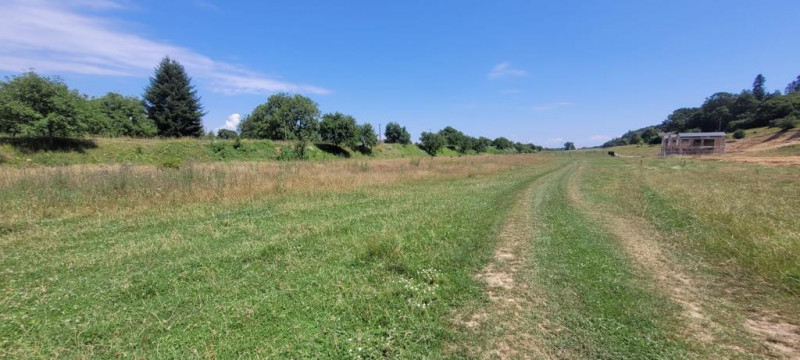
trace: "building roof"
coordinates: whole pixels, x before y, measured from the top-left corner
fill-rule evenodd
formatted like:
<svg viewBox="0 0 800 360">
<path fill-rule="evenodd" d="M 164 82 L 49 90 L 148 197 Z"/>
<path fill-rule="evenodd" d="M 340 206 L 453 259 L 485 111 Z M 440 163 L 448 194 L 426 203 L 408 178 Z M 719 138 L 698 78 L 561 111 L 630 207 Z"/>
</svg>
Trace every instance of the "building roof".
<svg viewBox="0 0 800 360">
<path fill-rule="evenodd" d="M 720 137 L 724 137 L 727 135 L 723 132 L 697 132 L 695 133 L 686 133 L 670 134 L 666 137 L 672 138 L 671 137 L 679 136 L 681 138 L 707 138 Z"/>
</svg>

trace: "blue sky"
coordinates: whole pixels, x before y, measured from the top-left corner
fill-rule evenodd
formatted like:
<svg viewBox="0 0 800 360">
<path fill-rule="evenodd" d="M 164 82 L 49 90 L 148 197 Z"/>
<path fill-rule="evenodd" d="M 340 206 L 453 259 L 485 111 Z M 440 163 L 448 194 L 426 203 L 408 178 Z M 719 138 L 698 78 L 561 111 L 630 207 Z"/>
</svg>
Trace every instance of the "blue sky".
<svg viewBox="0 0 800 360">
<path fill-rule="evenodd" d="M 800 0 L 751 1 L 646 1 L 241 1 L 195 0 L 147 1 L 121 0 L 0 0 L 0 75 L 12 75 L 28 69 L 62 76 L 70 86 L 95 97 L 111 91 L 140 96 L 156 63 L 167 54 L 184 64 L 193 78 L 206 110 L 204 124 L 209 130 L 232 125 L 275 91 L 298 92 L 313 98 L 324 112 L 340 111 L 377 126 L 393 120 L 407 127 L 413 135 L 451 125 L 473 136 L 503 137 L 552 147 L 571 140 L 579 146 L 597 145 L 628 130 L 661 122 L 675 107 L 696 106 L 716 91 L 738 91 L 749 87 L 757 73 L 765 74 L 769 90 L 781 89 L 800 74 L 800 51 L 796 29 Z"/>
</svg>

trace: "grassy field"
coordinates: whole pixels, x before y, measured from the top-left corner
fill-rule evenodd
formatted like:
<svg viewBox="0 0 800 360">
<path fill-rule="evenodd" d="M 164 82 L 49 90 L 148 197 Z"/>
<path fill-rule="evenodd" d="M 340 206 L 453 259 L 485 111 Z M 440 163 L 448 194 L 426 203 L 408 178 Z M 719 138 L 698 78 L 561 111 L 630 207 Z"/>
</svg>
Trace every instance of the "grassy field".
<svg viewBox="0 0 800 360">
<path fill-rule="evenodd" d="M 612 158 L 597 152 L 419 158 L 407 148 L 386 147 L 384 155 L 331 162 L 197 162 L 175 169 L 152 165 L 0 166 L 0 358 L 182 357 L 203 358 L 259 357 L 264 358 L 729 358 L 796 357 L 800 352 L 800 221 L 800 168 L 700 161 L 692 159 Z"/>
</svg>

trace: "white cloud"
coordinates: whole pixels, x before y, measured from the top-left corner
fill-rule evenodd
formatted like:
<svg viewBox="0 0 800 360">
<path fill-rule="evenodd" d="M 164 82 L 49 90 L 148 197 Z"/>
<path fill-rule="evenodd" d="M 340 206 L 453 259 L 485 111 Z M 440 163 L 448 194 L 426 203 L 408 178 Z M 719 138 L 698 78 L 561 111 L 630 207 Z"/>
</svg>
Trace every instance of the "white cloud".
<svg viewBox="0 0 800 360">
<path fill-rule="evenodd" d="M 562 144 L 566 141 L 564 140 L 566 139 L 559 137 L 555 138 L 552 138 L 548 140 L 548 143 L 551 144 Z"/>
<path fill-rule="evenodd" d="M 328 90 L 320 87 L 293 83 L 268 77 L 239 65 L 217 61 L 190 49 L 150 39 L 122 30 L 103 17 L 82 12 L 79 10 L 109 10 L 126 8 L 122 3 L 108 0 L 95 1 L 75 0 L 60 2 L 37 0 L 13 0 L 0 3 L 0 13 L 5 14 L 0 26 L 0 70 L 13 72 L 31 69 L 42 72 L 71 73 L 112 76 L 149 76 L 160 60 L 165 56 L 173 57 L 184 65 L 192 76 L 204 82 L 211 90 L 230 94 L 245 93 L 295 92 L 300 93 L 327 94 Z"/>
<path fill-rule="evenodd" d="M 232 130 L 236 130 L 241 121 L 241 115 L 238 113 L 234 113 L 230 115 L 229 115 L 225 123 L 222 127 L 217 129 L 223 129 L 221 128 Z"/>
<path fill-rule="evenodd" d="M 589 140 L 594 141 L 607 141 L 612 139 L 613 138 L 612 136 L 602 135 L 594 135 L 589 138 Z"/>
<path fill-rule="evenodd" d="M 486 76 L 490 79 L 498 79 L 508 77 L 519 77 L 526 76 L 528 73 L 524 70 L 512 68 L 510 62 L 501 62 L 492 69 Z"/>
<path fill-rule="evenodd" d="M 549 110 L 557 108 L 571 105 L 571 103 L 569 102 L 560 102 L 556 103 L 539 105 L 532 107 L 533 110 L 540 111 Z"/>
</svg>

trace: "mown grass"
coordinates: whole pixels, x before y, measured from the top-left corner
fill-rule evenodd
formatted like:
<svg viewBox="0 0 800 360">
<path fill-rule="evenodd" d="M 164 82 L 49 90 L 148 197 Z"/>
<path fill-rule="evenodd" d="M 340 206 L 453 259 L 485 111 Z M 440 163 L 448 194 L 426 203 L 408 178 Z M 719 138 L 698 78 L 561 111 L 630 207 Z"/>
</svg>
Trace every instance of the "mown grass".
<svg viewBox="0 0 800 360">
<path fill-rule="evenodd" d="M 563 172 L 546 184 L 538 193 L 532 210 L 537 214 L 538 225 L 533 239 L 530 286 L 537 287 L 544 298 L 545 310 L 541 315 L 542 333 L 557 356 L 564 358 L 685 358 L 692 354 L 690 343 L 676 334 L 678 307 L 661 294 L 648 289 L 649 275 L 637 273 L 615 239 L 579 211 L 569 199 L 566 185 L 569 172 Z"/>
<path fill-rule="evenodd" d="M 5 169 L 3 184 L 4 233 L 0 234 L 1 258 L 0 345 L 3 357 L 293 357 L 353 358 L 358 357 L 437 357 L 444 340 L 460 336 L 448 327 L 452 309 L 483 294 L 471 275 L 492 253 L 491 237 L 516 193 L 541 172 L 557 166 L 556 161 L 532 157 L 515 156 L 424 160 L 416 163 L 407 159 L 371 161 L 365 170 L 361 161 L 294 164 L 215 164 L 190 170 L 149 167 L 112 168 L 24 169 Z"/>
<path fill-rule="evenodd" d="M 719 296 L 750 310 L 761 309 L 782 313 L 799 322 L 797 297 L 800 293 L 800 225 L 797 219 L 797 210 L 800 206 L 800 170 L 796 167 L 773 167 L 749 164 L 710 162 L 687 159 L 666 158 L 630 161 L 615 159 L 591 161 L 587 170 L 593 174 L 586 182 L 592 198 L 619 212 L 642 217 L 651 223 L 665 242 L 663 247 L 701 276 L 711 277 L 714 290 L 711 296 Z"/>
</svg>

